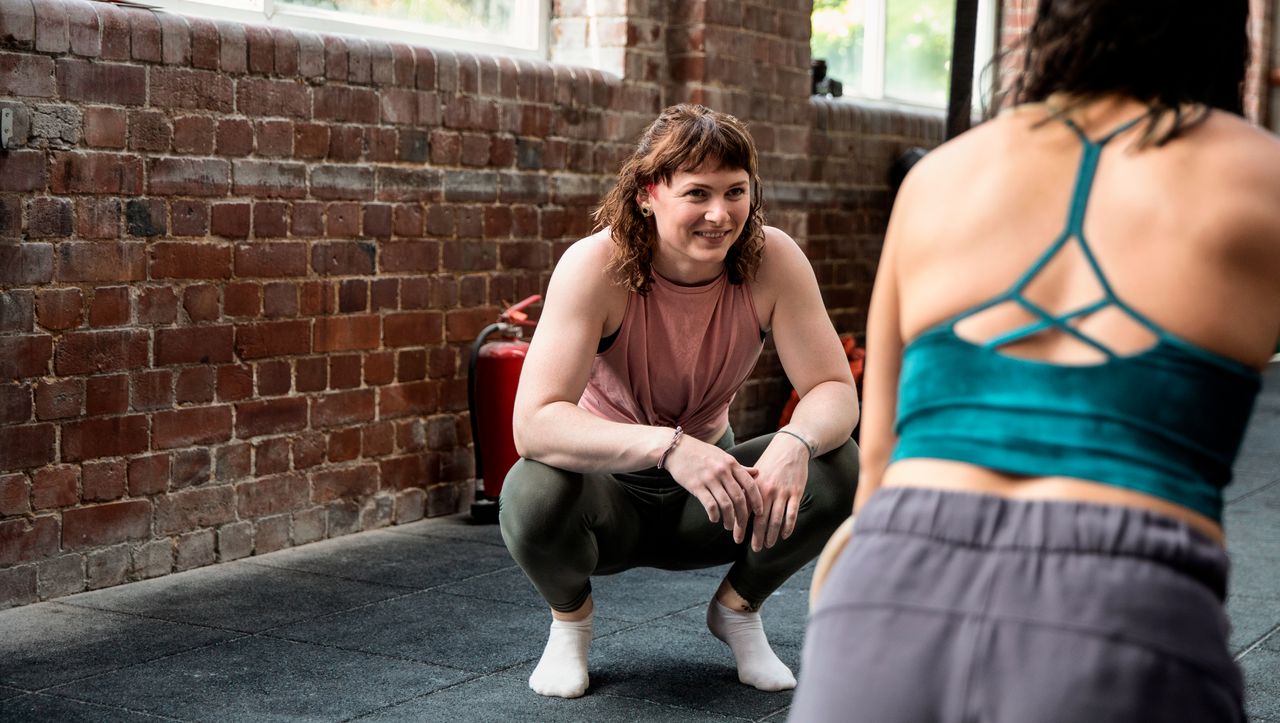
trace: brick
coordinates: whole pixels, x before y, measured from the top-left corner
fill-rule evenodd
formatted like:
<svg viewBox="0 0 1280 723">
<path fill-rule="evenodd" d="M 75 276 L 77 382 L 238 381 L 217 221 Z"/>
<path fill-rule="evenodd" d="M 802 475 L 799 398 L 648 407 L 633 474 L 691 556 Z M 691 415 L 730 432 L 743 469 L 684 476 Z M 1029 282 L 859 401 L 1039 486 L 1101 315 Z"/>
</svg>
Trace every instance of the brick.
<svg viewBox="0 0 1280 723">
<path fill-rule="evenodd" d="M 163 242 L 152 245 L 150 274 L 152 279 L 225 279 L 231 277 L 232 248 L 226 246 L 195 242 L 190 243 L 172 242 Z"/>
<path fill-rule="evenodd" d="M 329 389 L 346 389 L 360 386 L 361 374 L 361 356 L 356 354 L 348 355 L 330 355 L 329 360 Z"/>
<path fill-rule="evenodd" d="M 0 424 L 7 425 L 30 421 L 33 413 L 32 390 L 28 385 L 6 384 L 0 384 Z"/>
<path fill-rule="evenodd" d="M 368 310 L 368 282 L 363 279 L 349 279 L 341 282 L 339 292 L 339 313 L 363 312 Z"/>
<path fill-rule="evenodd" d="M 5 474 L 0 476 L 0 517 L 4 517 L 28 514 L 31 510 L 30 501 L 30 482 L 24 474 Z"/>
<path fill-rule="evenodd" d="M 61 448 L 63 461 L 72 462 L 96 458 L 129 455 L 145 451 L 149 442 L 147 419 L 144 415 L 127 415 L 67 423 L 62 426 Z"/>
<path fill-rule="evenodd" d="M 208 233 L 209 225 L 209 206 L 205 201 L 185 200 L 172 200 L 170 209 L 173 235 L 178 236 L 202 236 Z"/>
<path fill-rule="evenodd" d="M 297 123 L 294 127 L 293 152 L 294 157 L 302 159 L 317 159 L 324 158 L 327 154 L 329 143 L 329 129 L 326 125 L 315 123 Z"/>
<path fill-rule="evenodd" d="M 232 431 L 232 415 L 230 406 L 213 406 L 186 408 L 171 411 L 157 412 L 153 418 L 153 433 L 152 442 L 156 450 L 213 444 L 230 440 Z"/>
<path fill-rule="evenodd" d="M 210 481 L 212 474 L 212 458 L 207 448 L 197 448 L 179 451 L 172 454 L 171 465 L 171 488 L 175 490 L 202 485 Z"/>
<path fill-rule="evenodd" d="M 35 16 L 31 3 L 24 0 L 0 0 L 0 41 L 6 45 L 23 48 L 33 47 L 35 34 Z"/>
<path fill-rule="evenodd" d="M 315 357 L 306 359 L 300 359 L 296 361 L 295 384 L 297 392 L 301 393 L 319 391 L 325 389 L 328 383 L 327 378 L 328 363 L 325 357 Z"/>
<path fill-rule="evenodd" d="M 299 314 L 299 291 L 297 283 L 269 283 L 264 286 L 264 292 L 263 307 L 265 315 L 269 318 L 294 317 Z M 318 308 L 309 313 L 319 313 Z M 312 284 L 307 287 L 316 286 Z"/>
<path fill-rule="evenodd" d="M 53 245 L 45 243 L 24 243 L 20 244 L 0 243 L 0 283 L 20 285 L 47 283 L 53 279 Z"/>
<path fill-rule="evenodd" d="M 232 561 L 252 555 L 254 550 L 254 526 L 249 520 L 220 526 L 217 531 L 217 561 L 222 562 Z"/>
<path fill-rule="evenodd" d="M 86 416 L 100 416 L 123 413 L 128 411 L 129 402 L 128 375 L 114 375 L 105 377 L 94 377 L 87 380 L 86 385 Z"/>
<path fill-rule="evenodd" d="M 235 519 L 235 496 L 233 487 L 225 485 L 200 489 L 192 489 L 170 494 L 157 499 L 155 512 L 157 533 L 162 534 L 173 534 L 227 523 Z"/>
<path fill-rule="evenodd" d="M 189 25 L 184 17 L 175 13 L 158 13 L 157 18 L 161 27 L 162 61 L 168 65 L 189 65 L 191 60 L 191 41 Z"/>
<path fill-rule="evenodd" d="M 8 566 L 17 563 L 45 559 L 56 554 L 58 550 L 59 527 L 55 517 L 46 515 L 34 518 L 33 520 L 19 519 L 0 521 L 0 567 Z"/>
<path fill-rule="evenodd" d="M 370 286 L 370 308 L 375 311 L 386 309 L 395 310 L 399 304 L 399 279 L 388 278 L 374 280 Z"/>
<path fill-rule="evenodd" d="M 376 245 L 365 242 L 337 243 L 316 244 L 312 249 L 311 261 L 313 270 L 320 275 L 368 275 L 374 273 L 376 254 Z"/>
<path fill-rule="evenodd" d="M 313 430 L 361 422 L 373 421 L 375 396 L 373 390 L 365 389 L 323 395 L 312 399 L 311 424 Z"/>
<path fill-rule="evenodd" d="M 316 88 L 314 103 L 314 118 L 334 121 L 360 123 L 372 125 L 379 121 L 379 101 L 376 93 L 370 89 L 338 85 L 326 85 Z"/>
<path fill-rule="evenodd" d="M 65 238 L 72 234 L 73 219 L 72 212 L 72 203 L 64 198 L 54 198 L 40 197 L 27 200 L 27 234 L 29 238 Z"/>
<path fill-rule="evenodd" d="M 412 383 L 378 387 L 378 402 L 379 416 L 383 419 L 409 415 L 421 415 L 435 412 L 440 406 L 440 385 L 432 380 Z"/>
<path fill-rule="evenodd" d="M 48 371 L 48 366 L 52 353 L 52 337 L 44 335 L 14 335 L 5 337 L 4 343 L 0 345 L 0 381 L 4 381 L 45 375 Z"/>
<path fill-rule="evenodd" d="M 425 346 L 437 344 L 443 341 L 442 331 L 443 316 L 439 311 L 390 314 L 383 317 L 383 344 L 387 347 Z"/>
<path fill-rule="evenodd" d="M 285 202 L 254 202 L 253 207 L 253 234 L 256 239 L 271 238 L 285 238 L 288 234 L 288 224 L 289 204 Z"/>
<path fill-rule="evenodd" d="M 266 401 L 240 403 L 236 405 L 236 436 L 243 439 L 270 434 L 277 434 L 305 429 L 307 422 L 307 400 L 300 398 L 283 398 Z"/>
<path fill-rule="evenodd" d="M 82 197 L 76 199 L 76 231 L 79 236 L 86 239 L 118 239 L 121 234 L 121 222 L 123 215 L 119 198 Z"/>
<path fill-rule="evenodd" d="M 383 489 L 400 490 L 426 486 L 434 478 L 428 468 L 428 454 L 416 454 L 379 460 L 379 471 L 382 482 Z"/>
<path fill-rule="evenodd" d="M 282 321 L 240 325 L 236 326 L 235 352 L 240 359 L 258 359 L 276 356 L 310 353 L 311 331 L 309 321 Z"/>
<path fill-rule="evenodd" d="M 277 396 L 290 393 L 292 378 L 292 369 L 290 363 L 285 359 L 256 363 L 256 372 L 258 392 L 259 397 Z"/>
<path fill-rule="evenodd" d="M 289 438 L 283 436 L 260 441 L 254 445 L 254 476 L 263 477 L 288 471 L 290 463 L 290 452 L 291 444 Z"/>
<path fill-rule="evenodd" d="M 56 193 L 77 193 L 138 195 L 143 189 L 143 164 L 139 157 L 108 153 L 90 153 L 68 152 L 54 154 L 51 177 L 49 182 L 50 190 Z"/>
<path fill-rule="evenodd" d="M 426 378 L 427 359 L 425 350 L 419 349 L 400 351 L 397 356 L 397 381 L 404 382 L 420 381 Z"/>
<path fill-rule="evenodd" d="M 0 470 L 11 471 L 45 465 L 54 460 L 54 444 L 55 430 L 52 424 L 30 424 L 26 425 L 6 425 L 0 428 Z"/>
<path fill-rule="evenodd" d="M 144 367 L 148 362 L 148 350 L 149 334 L 144 331 L 72 331 L 62 335 L 58 342 L 54 360 L 54 368 L 59 375 L 76 375 L 102 373 Z"/>
<path fill-rule="evenodd" d="M 136 546 L 132 551 L 130 563 L 130 574 L 137 578 L 145 579 L 167 574 L 172 570 L 174 553 L 172 540 L 162 539 Z"/>
<path fill-rule="evenodd" d="M 262 299 L 261 286 L 254 283 L 233 283 L 223 286 L 223 312 L 230 317 L 256 317 L 262 312 Z"/>
<path fill-rule="evenodd" d="M 73 465 L 52 465 L 36 470 L 32 476 L 32 504 L 35 510 L 58 509 L 75 505 L 79 500 L 79 489 L 80 469 Z"/>
<path fill-rule="evenodd" d="M 179 373 L 175 387 L 178 404 L 207 403 L 213 401 L 215 384 L 215 373 L 213 368 L 208 366 L 200 366 L 192 368 L 183 369 Z"/>
<path fill-rule="evenodd" d="M 378 169 L 378 186 L 377 199 L 384 201 L 437 201 L 441 198 L 442 177 L 440 171 L 432 169 L 393 168 L 383 167 Z M 491 179 L 495 184 L 497 179 Z"/>
<path fill-rule="evenodd" d="M 37 593 L 43 600 L 81 592 L 85 586 L 85 576 L 84 559 L 81 555 L 71 554 L 53 557 L 37 561 L 35 566 L 37 574 Z"/>
<path fill-rule="evenodd" d="M 121 149 L 125 148 L 127 137 L 127 116 L 125 111 L 117 108 L 101 107 L 87 107 L 82 109 L 84 140 L 89 145 L 95 147 Z"/>
<path fill-rule="evenodd" d="M 299 80 L 272 80 L 255 78 L 242 80 L 237 84 L 236 107 L 241 114 L 250 117 L 285 117 L 305 119 L 311 115 L 311 98 L 307 87 Z"/>
<path fill-rule="evenodd" d="M 350 238 L 359 235 L 360 223 L 360 204 L 352 203 L 331 203 L 326 206 L 325 215 L 325 236 L 332 238 Z"/>
<path fill-rule="evenodd" d="M 19 150 L 0 153 L 0 191 L 12 191 L 23 192 L 43 190 L 48 182 L 44 152 L 36 150 Z"/>
<path fill-rule="evenodd" d="M 213 119 L 205 116 L 182 116 L 174 120 L 173 127 L 173 149 L 176 153 L 196 155 L 208 155 L 213 153 L 215 133 L 215 123 Z"/>
<path fill-rule="evenodd" d="M 177 296 L 173 289 L 166 287 L 149 287 L 140 290 L 137 303 L 137 320 L 139 324 L 161 325 L 173 323 L 177 316 Z M 155 267 L 153 266 L 153 277 L 155 274 Z"/>
<path fill-rule="evenodd" d="M 145 67 L 114 63 L 90 62 L 73 58 L 62 58 L 57 61 L 56 75 L 59 96 L 65 100 L 127 106 L 140 106 L 145 103 L 147 91 L 147 76 Z"/>
<path fill-rule="evenodd" d="M 130 316 L 130 287 L 109 287 L 95 289 L 89 312 L 89 324 L 94 327 L 116 326 L 128 323 Z"/>
<path fill-rule="evenodd" d="M 217 21 L 216 26 L 219 33 L 219 68 L 225 73 L 244 73 L 247 69 L 247 42 L 245 34 L 245 27 L 242 23 L 229 21 Z"/>
<path fill-rule="evenodd" d="M 246 202 L 224 202 L 211 205 L 210 230 L 213 235 L 225 238 L 248 238 L 251 228 L 252 206 Z"/>
<path fill-rule="evenodd" d="M 247 366 L 235 365 L 218 366 L 216 383 L 217 397 L 220 401 L 236 401 L 248 398 L 253 394 L 253 380 L 251 368 Z"/>
<path fill-rule="evenodd" d="M 131 378 L 131 406 L 136 411 L 144 411 L 168 408 L 174 406 L 173 373 L 167 370 L 148 370 L 134 373 Z"/>
<path fill-rule="evenodd" d="M 55 93 L 55 66 L 53 60 L 47 57 L 16 53 L 8 53 L 0 52 L 0 94 L 7 96 L 52 97 Z"/>
<path fill-rule="evenodd" d="M 251 122 L 241 119 L 229 119 L 219 121 L 216 126 L 215 147 L 218 155 L 235 157 L 249 155 L 253 149 L 253 134 Z"/>
<path fill-rule="evenodd" d="M 130 34 L 128 14 L 121 8 L 105 3 L 94 3 L 94 10 L 98 16 L 101 27 L 101 44 L 100 55 L 103 59 L 112 60 L 130 60 Z"/>
<path fill-rule="evenodd" d="M 7 291 L 0 288 L 0 333 L 31 333 L 34 329 L 35 314 L 33 301 L 34 297 L 30 290 L 21 290 Z"/>
<path fill-rule="evenodd" d="M 305 243 L 257 243 L 237 245 L 235 249 L 235 274 L 239 277 L 254 277 L 277 278 L 295 276 L 305 276 L 307 272 L 307 251 Z"/>
<path fill-rule="evenodd" d="M 149 69 L 150 93 L 150 106 L 171 111 L 181 109 L 202 110 L 229 113 L 235 108 L 234 80 L 222 74 L 203 70 L 153 67 Z"/>
<path fill-rule="evenodd" d="M 124 460 L 111 460 L 109 461 L 86 462 L 82 467 L 82 499 L 87 502 L 107 502 L 117 500 L 124 496 L 126 483 L 126 464 Z"/>
<path fill-rule="evenodd" d="M 332 126 L 330 130 L 330 141 L 328 149 L 328 156 L 331 160 L 340 161 L 355 161 L 360 159 L 365 145 L 363 128 L 359 126 Z"/>
<path fill-rule="evenodd" d="M 277 198 L 304 198 L 307 192 L 306 164 L 240 160 L 233 163 L 234 191 L 236 195 Z"/>
<path fill-rule="evenodd" d="M 129 117 L 129 146 L 131 150 L 151 151 L 163 153 L 169 151 L 172 135 L 172 129 L 168 117 L 164 112 L 151 110 L 130 112 Z"/>
<path fill-rule="evenodd" d="M 316 237 L 323 234 L 324 226 L 324 204 L 307 202 L 296 202 L 292 204 L 290 221 L 291 235 L 295 237 Z"/>
<path fill-rule="evenodd" d="M 61 419 L 79 416 L 83 412 L 85 405 L 85 381 L 81 379 L 64 379 L 50 382 L 42 381 L 35 386 L 35 410 L 37 418 L 43 420 Z"/>
<path fill-rule="evenodd" d="M 174 567 L 175 571 L 182 571 L 213 564 L 216 560 L 216 539 L 214 530 L 202 530 L 188 534 L 179 536 L 175 543 Z"/>
<path fill-rule="evenodd" d="M 372 168 L 357 166 L 320 165 L 311 169 L 311 193 L 314 198 L 323 199 L 373 199 L 375 176 Z"/>
<path fill-rule="evenodd" d="M 127 488 L 130 496 L 140 496 L 164 492 L 168 488 L 170 469 L 170 460 L 168 454 L 156 454 L 129 459 L 127 467 Z"/>
<path fill-rule="evenodd" d="M 146 277 L 146 259 L 144 245 L 140 243 L 84 242 L 63 242 L 58 245 L 58 259 L 57 280 L 63 282 L 140 281 Z"/>
<path fill-rule="evenodd" d="M 288 157 L 292 155 L 293 135 L 293 122 L 286 120 L 266 120 L 255 122 L 255 135 L 257 155 L 267 157 Z"/>
<path fill-rule="evenodd" d="M 338 463 L 352 460 L 358 458 L 361 453 L 361 437 L 359 428 L 352 428 L 329 433 L 327 457 L 329 462 Z"/>
<path fill-rule="evenodd" d="M 216 159 L 162 158 L 152 160 L 149 165 L 149 175 L 148 192 L 158 195 L 205 196 L 226 196 L 230 188 L 230 165 L 226 160 Z"/>
<path fill-rule="evenodd" d="M 323 503 L 345 498 L 362 498 L 373 494 L 377 490 L 378 478 L 377 467 L 371 463 L 346 469 L 321 472 L 313 474 L 313 483 L 312 502 Z"/>
<path fill-rule="evenodd" d="M 219 69 L 220 49 L 219 33 L 216 24 L 211 20 L 195 17 L 186 17 L 190 25 L 191 39 L 192 65 L 196 68 L 214 70 Z"/>
<path fill-rule="evenodd" d="M 144 500 L 130 500 L 67 510 L 63 514 L 62 542 L 64 549 L 80 549 L 114 544 L 135 539 L 144 539 L 149 536 L 152 505 Z"/>
<path fill-rule="evenodd" d="M 131 34 L 130 43 L 131 55 L 133 59 L 141 61 L 158 63 L 163 61 L 163 41 L 162 30 L 158 20 L 152 12 L 129 12 Z"/>
<path fill-rule="evenodd" d="M 130 567 L 130 552 L 127 545 L 120 545 L 108 549 L 89 552 L 85 557 L 85 575 L 86 587 L 91 590 L 119 585 L 127 581 Z"/>
<path fill-rule="evenodd" d="M 353 316 L 351 317 L 334 317 L 317 319 L 313 331 L 313 351 L 318 352 L 328 352 L 378 348 L 380 333 L 378 316 Z"/>
<path fill-rule="evenodd" d="M 155 333 L 155 364 L 162 365 L 197 363 L 202 364 L 231 362 L 233 355 L 233 327 L 228 325 L 169 329 L 158 329 Z"/>
</svg>

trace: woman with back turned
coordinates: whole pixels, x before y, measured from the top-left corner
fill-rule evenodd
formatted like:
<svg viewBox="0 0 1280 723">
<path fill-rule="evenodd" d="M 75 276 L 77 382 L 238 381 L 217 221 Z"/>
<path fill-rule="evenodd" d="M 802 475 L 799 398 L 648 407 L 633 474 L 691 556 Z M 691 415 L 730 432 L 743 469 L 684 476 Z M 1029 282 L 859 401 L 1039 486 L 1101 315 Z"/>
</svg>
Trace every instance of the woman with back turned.
<svg viewBox="0 0 1280 723">
<path fill-rule="evenodd" d="M 1224 601 L 1228 564 L 1221 523 L 1222 493 L 1280 329 L 1280 142 L 1241 119 L 1248 0 L 1042 0 L 1026 43 L 1026 66 L 1011 93 L 1018 106 L 931 153 L 910 171 L 892 213 L 870 311 L 860 481 L 853 520 L 832 538 L 815 574 L 815 599 L 792 721 L 983 722 L 1243 721 L 1242 678 L 1228 651 Z"/>
</svg>

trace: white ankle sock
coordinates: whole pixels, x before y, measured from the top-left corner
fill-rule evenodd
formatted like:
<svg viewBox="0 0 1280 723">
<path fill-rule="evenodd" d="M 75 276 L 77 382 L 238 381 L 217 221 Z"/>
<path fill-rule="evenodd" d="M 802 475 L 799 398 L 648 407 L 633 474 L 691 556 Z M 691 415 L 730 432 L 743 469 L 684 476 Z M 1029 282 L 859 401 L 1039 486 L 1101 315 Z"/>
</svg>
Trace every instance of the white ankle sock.
<svg viewBox="0 0 1280 723">
<path fill-rule="evenodd" d="M 736 659 L 740 682 L 764 691 L 778 691 L 791 689 L 796 686 L 796 679 L 787 666 L 778 658 L 769 645 L 761 621 L 759 612 L 741 612 L 730 609 L 713 599 L 708 607 L 707 624 L 711 632 L 719 639 L 729 645 Z"/>
<path fill-rule="evenodd" d="M 539 662 L 529 679 L 529 686 L 540 695 L 568 698 L 583 696 L 588 686 L 587 653 L 592 637 L 592 614 L 585 618 L 576 622 L 553 620 L 546 646 Z"/>
</svg>

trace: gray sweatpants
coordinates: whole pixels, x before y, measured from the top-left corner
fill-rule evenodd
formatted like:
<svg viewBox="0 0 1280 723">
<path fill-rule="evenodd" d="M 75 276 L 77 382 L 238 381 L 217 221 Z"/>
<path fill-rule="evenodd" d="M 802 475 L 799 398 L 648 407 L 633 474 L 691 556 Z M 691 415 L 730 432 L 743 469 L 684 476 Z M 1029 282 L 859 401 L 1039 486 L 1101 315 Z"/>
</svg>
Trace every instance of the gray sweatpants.
<svg viewBox="0 0 1280 723">
<path fill-rule="evenodd" d="M 851 509 L 858 469 L 856 444 L 852 441 L 811 461 L 794 532 L 789 538 L 759 552 L 750 551 L 750 537 L 736 545 L 729 530 L 709 521 L 703 505 L 662 470 L 652 469 L 630 474 L 579 474 L 521 458 L 506 477 L 499 501 L 501 530 L 510 553 L 553 609 L 568 612 L 579 608 L 590 593 L 590 577 L 643 566 L 677 570 L 704 568 L 733 562 L 727 577 L 735 590 L 749 602 L 758 605 L 808 561 L 814 558 Z M 754 465 L 774 435 L 766 435 L 735 446 L 731 429 L 717 444 L 746 466 Z"/>
<path fill-rule="evenodd" d="M 1228 561 L 1224 550 L 1180 521 L 1137 509 L 1065 502 L 1014 501 L 991 496 L 912 488 L 885 488 L 875 494 L 858 517 L 853 538 L 834 566 L 807 629 L 799 686 L 789 716 L 794 722 L 943 723 L 1112 723 L 1146 721 L 1201 723 L 1244 720 L 1242 678 L 1227 648 L 1228 625 L 1223 608 Z"/>
</svg>

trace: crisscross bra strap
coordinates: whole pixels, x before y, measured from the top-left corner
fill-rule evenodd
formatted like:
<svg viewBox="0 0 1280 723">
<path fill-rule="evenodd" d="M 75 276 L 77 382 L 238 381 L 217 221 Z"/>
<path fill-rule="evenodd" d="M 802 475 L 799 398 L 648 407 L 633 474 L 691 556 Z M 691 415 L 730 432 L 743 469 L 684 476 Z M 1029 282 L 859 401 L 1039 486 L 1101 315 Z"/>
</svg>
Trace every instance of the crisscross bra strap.
<svg viewBox="0 0 1280 723">
<path fill-rule="evenodd" d="M 1164 331 L 1119 299 L 1110 286 L 1084 236 L 1083 224 L 1101 152 L 1107 143 L 1137 125 L 1150 114 L 1145 113 L 1120 125 L 1096 140 L 1092 139 L 1071 119 L 1056 113 L 1054 117 L 1062 122 L 1076 134 L 1084 146 L 1064 231 L 1008 291 L 957 317 L 952 323 L 1002 303 L 1013 301 L 1035 316 L 1036 320 L 998 336 L 984 343 L 987 348 L 995 348 L 1026 338 L 1052 328 L 1067 334 L 1105 354 L 1110 359 L 1117 355 L 1104 344 L 1077 330 L 1069 322 L 1096 312 L 1113 304 L 1161 338 Z M 1023 292 L 1030 283 L 1065 246 L 1073 241 L 1077 243 L 1101 287 L 1103 298 L 1073 310 L 1058 314 L 1052 313 L 1027 298 Z"/>
</svg>

